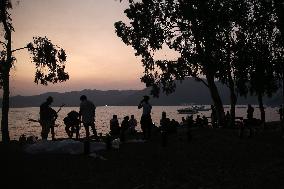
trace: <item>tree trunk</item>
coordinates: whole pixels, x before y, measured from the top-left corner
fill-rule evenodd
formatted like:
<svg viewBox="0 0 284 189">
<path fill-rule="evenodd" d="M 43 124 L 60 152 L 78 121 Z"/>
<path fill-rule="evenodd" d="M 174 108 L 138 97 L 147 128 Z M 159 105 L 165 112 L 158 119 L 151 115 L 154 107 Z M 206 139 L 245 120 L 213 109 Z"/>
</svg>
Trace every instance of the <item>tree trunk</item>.
<svg viewBox="0 0 284 189">
<path fill-rule="evenodd" d="M 1 6 L 1 21 L 2 21 L 5 32 L 5 38 L 7 42 L 6 49 L 6 60 L 3 64 L 2 69 L 3 85 L 3 89 L 2 110 L 2 118 L 1 122 L 2 140 L 4 143 L 8 143 L 10 141 L 8 125 L 9 115 L 9 73 L 12 66 L 13 59 L 12 56 L 12 40 L 11 29 L 8 23 L 7 12 L 7 6 L 4 1 L 1 1 L 0 8 Z"/>
<path fill-rule="evenodd" d="M 225 117 L 223 105 L 222 101 L 219 94 L 218 90 L 214 81 L 214 77 L 208 74 L 207 73 L 206 77 L 211 96 L 212 99 L 216 108 L 217 118 L 219 126 L 223 127 L 225 122 Z"/>
<path fill-rule="evenodd" d="M 231 75 L 229 73 L 229 81 L 230 97 L 230 101 L 231 105 L 230 114 L 231 118 L 230 116 L 230 126 L 233 127 L 235 126 L 235 108 L 237 101 L 237 97 L 235 93 L 234 87 L 234 83 Z"/>
<path fill-rule="evenodd" d="M 8 143 L 10 141 L 8 125 L 8 121 L 9 107 L 9 73 L 10 72 L 6 73 L 7 71 L 6 70 L 4 74 L 3 72 L 3 91 L 2 108 L 2 115 L 1 126 L 2 136 L 2 140 L 4 143 Z"/>
<path fill-rule="evenodd" d="M 259 107 L 261 114 L 261 120 L 264 124 L 265 122 L 265 112 L 263 104 L 263 101 L 262 94 L 258 94 L 258 99 Z"/>
</svg>

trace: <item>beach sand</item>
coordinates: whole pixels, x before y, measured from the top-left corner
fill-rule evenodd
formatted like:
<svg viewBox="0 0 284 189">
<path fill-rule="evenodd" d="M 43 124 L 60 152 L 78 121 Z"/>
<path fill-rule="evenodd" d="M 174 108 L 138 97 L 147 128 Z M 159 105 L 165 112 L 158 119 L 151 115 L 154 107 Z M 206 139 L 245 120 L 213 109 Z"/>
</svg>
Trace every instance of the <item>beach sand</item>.
<svg viewBox="0 0 284 189">
<path fill-rule="evenodd" d="M 1 183 L 8 186 L 4 188 L 11 188 L 16 185 L 21 187 L 38 188 L 83 188 L 108 189 L 120 188 L 124 189 L 153 188 L 178 188 L 217 189 L 221 188 L 228 189 L 253 188 L 284 188 L 284 140 L 281 136 L 278 125 L 274 123 L 275 126 L 260 132 L 251 138 L 244 137 L 242 139 L 238 137 L 238 130 L 234 129 L 192 129 L 192 141 L 188 142 L 185 132 L 180 132 L 175 135 L 171 135 L 168 140 L 168 144 L 165 148 L 161 143 L 161 136 L 157 135 L 153 136 L 152 139 L 144 143 L 129 143 L 121 144 L 119 149 L 104 150 L 97 153 L 106 159 L 94 158 L 87 155 L 58 155 L 54 154 L 44 155 L 32 155 L 23 153 L 21 144 L 13 140 L 9 145 L 0 144 L 1 179 Z"/>
</svg>

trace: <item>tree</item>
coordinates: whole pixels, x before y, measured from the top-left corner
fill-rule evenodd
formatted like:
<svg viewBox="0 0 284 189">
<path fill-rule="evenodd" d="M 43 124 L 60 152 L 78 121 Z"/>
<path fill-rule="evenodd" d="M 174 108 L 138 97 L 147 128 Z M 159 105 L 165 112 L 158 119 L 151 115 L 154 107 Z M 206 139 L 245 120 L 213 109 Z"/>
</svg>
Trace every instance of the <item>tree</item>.
<svg viewBox="0 0 284 189">
<path fill-rule="evenodd" d="M 145 68 L 144 75 L 141 79 L 146 85 L 153 87 L 152 93 L 155 95 L 160 92 L 161 88 L 167 93 L 173 92 L 175 88 L 174 80 L 182 80 L 188 77 L 193 77 L 202 82 L 208 87 L 212 98 L 217 110 L 218 119 L 221 125 L 224 121 L 224 111 L 222 101 L 214 80 L 231 71 L 220 61 L 220 45 L 225 44 L 228 38 L 223 36 L 229 36 L 232 29 L 232 22 L 229 18 L 231 5 L 230 1 L 216 1 L 204 0 L 200 1 L 190 0 L 178 0 L 180 1 L 168 0 L 163 1 L 157 0 L 143 0 L 139 2 L 130 1 L 129 8 L 124 11 L 130 22 L 130 26 L 121 21 L 115 23 L 116 32 L 126 45 L 131 45 L 136 51 L 135 56 L 142 56 L 142 63 Z M 155 52 L 163 48 L 166 44 L 169 48 L 179 52 L 180 56 L 175 61 L 167 60 L 155 60 L 154 57 Z M 199 77 L 206 77 L 206 82 Z"/>
<path fill-rule="evenodd" d="M 9 79 L 9 75 L 10 71 L 14 65 L 16 59 L 13 55 L 14 52 L 19 50 L 26 49 L 31 53 L 32 58 L 32 62 L 34 62 L 36 67 L 35 82 L 38 84 L 48 85 L 48 82 L 54 83 L 61 82 L 65 81 L 69 79 L 69 75 L 65 71 L 66 54 L 64 50 L 57 46 L 52 44 L 48 38 L 44 37 L 34 37 L 33 42 L 27 44 L 25 47 L 13 50 L 12 47 L 12 32 L 14 32 L 14 29 L 12 25 L 12 20 L 9 12 L 12 8 L 12 3 L 8 0 L 0 0 L 0 23 L 3 25 L 4 35 L 3 39 L 0 42 L 2 46 L 1 55 L 0 73 L 1 87 L 3 88 L 2 111 L 1 129 L 2 133 L 2 142 L 9 142 L 10 139 L 9 134 L 8 124 L 9 104 Z"/>
<path fill-rule="evenodd" d="M 265 123 L 265 112 L 263 104 L 263 95 L 272 96 L 279 88 L 279 74 L 283 73 L 283 65 L 281 70 L 280 66 L 282 61 L 283 64 L 283 46 L 281 44 L 281 34 L 277 25 L 277 17 L 275 11 L 274 4 L 270 1 L 250 0 L 249 4 L 251 12 L 246 25 L 242 25 L 245 31 L 245 41 L 246 52 L 242 52 L 247 62 L 247 80 L 241 84 L 242 86 L 242 90 L 240 90 L 243 95 L 249 93 L 254 94 L 258 97 L 259 105 L 261 113 L 261 120 Z"/>
</svg>

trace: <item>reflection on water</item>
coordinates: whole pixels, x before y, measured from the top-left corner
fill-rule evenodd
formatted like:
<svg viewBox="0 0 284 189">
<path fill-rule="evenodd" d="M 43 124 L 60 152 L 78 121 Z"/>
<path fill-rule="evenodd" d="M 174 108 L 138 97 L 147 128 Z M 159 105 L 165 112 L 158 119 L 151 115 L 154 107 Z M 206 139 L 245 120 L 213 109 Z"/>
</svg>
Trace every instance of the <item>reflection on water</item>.
<svg viewBox="0 0 284 189">
<path fill-rule="evenodd" d="M 24 134 L 29 136 L 30 135 L 34 135 L 40 137 L 40 133 L 41 129 L 39 123 L 31 122 L 27 119 L 33 119 L 37 120 L 39 117 L 39 107 L 34 107 L 30 108 L 10 108 L 9 127 L 10 135 L 11 139 L 15 139 L 18 140 L 20 135 Z M 123 122 L 122 121 L 124 116 L 133 114 L 139 122 L 142 111 L 135 106 L 103 106 L 97 107 L 96 114 L 96 126 L 98 133 L 106 134 L 109 130 L 109 121 L 112 117 L 113 114 L 118 114 L 119 123 Z M 182 117 L 186 117 L 186 114 L 178 114 L 176 110 L 183 107 L 179 106 L 154 106 L 152 112 L 152 118 L 156 125 L 159 125 L 159 122 L 162 112 L 165 111 L 170 119 L 174 119 L 180 122 Z M 55 128 L 56 137 L 67 137 L 64 129 L 63 118 L 72 110 L 79 111 L 79 107 L 63 107 L 56 122 L 59 126 Z M 279 120 L 279 116 L 277 113 L 277 108 L 266 107 L 266 121 L 274 121 Z M 242 107 L 236 109 L 236 116 L 246 116 L 246 108 Z M 204 115 L 208 117 L 210 116 L 211 111 L 202 111 L 194 115 L 194 119 L 198 115 Z M 255 107 L 254 117 L 260 118 L 260 114 L 259 109 Z M 84 129 L 81 129 L 81 136 L 85 136 Z M 225 106 L 225 111 L 229 110 L 229 106 Z M 57 110 L 60 108 L 56 107 L 53 109 Z M 140 130 L 140 125 L 138 125 L 138 130 Z"/>
</svg>

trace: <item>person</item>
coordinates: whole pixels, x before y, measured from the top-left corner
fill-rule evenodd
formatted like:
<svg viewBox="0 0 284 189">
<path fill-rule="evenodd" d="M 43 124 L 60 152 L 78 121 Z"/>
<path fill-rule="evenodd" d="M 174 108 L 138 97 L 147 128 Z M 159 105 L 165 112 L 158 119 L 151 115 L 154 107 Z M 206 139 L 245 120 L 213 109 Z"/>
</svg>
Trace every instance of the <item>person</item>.
<svg viewBox="0 0 284 189">
<path fill-rule="evenodd" d="M 185 118 L 183 117 L 182 116 L 182 120 L 180 124 L 180 125 L 184 127 L 185 126 L 187 126 L 187 123 Z"/>
<path fill-rule="evenodd" d="M 41 135 L 41 136 L 43 140 L 47 140 L 49 132 L 51 131 L 52 136 L 52 140 L 55 140 L 55 134 L 54 130 L 55 120 L 56 120 L 58 116 L 56 111 L 49 106 L 53 103 L 53 99 L 50 95 L 46 100 L 45 102 L 40 105 L 40 124 L 42 128 Z"/>
<path fill-rule="evenodd" d="M 225 116 L 225 120 L 226 124 L 225 124 L 227 127 L 230 126 L 231 116 L 229 111 L 227 111 Z"/>
<path fill-rule="evenodd" d="M 72 138 L 74 133 L 76 133 L 76 137 L 77 141 L 79 138 L 79 134 L 80 118 L 79 120 L 80 115 L 79 113 L 73 110 L 74 111 L 69 112 L 65 118 L 64 117 L 63 121 L 65 125 L 65 130 L 69 138 Z"/>
<path fill-rule="evenodd" d="M 167 146 L 168 139 L 168 135 L 170 123 L 170 119 L 168 118 L 167 117 L 166 112 L 162 112 L 162 118 L 160 120 L 160 128 L 162 139 L 162 144 L 163 146 Z"/>
<path fill-rule="evenodd" d="M 137 120 L 135 119 L 134 115 L 131 115 L 131 117 L 129 121 L 130 131 L 131 135 L 132 134 L 136 133 Z"/>
<path fill-rule="evenodd" d="M 212 128 L 218 127 L 217 126 L 217 113 L 215 108 L 214 105 L 211 105 L 211 122 Z"/>
<path fill-rule="evenodd" d="M 85 95 L 82 95 L 80 98 L 81 103 L 80 104 L 80 111 L 79 113 L 84 127 L 86 132 L 86 137 L 88 140 L 90 136 L 89 127 L 91 127 L 93 132 L 94 136 L 97 137 L 97 134 L 95 126 L 95 114 L 96 106 L 92 103 L 94 102 L 89 101 Z"/>
<path fill-rule="evenodd" d="M 197 117 L 195 121 L 195 125 L 198 127 L 202 127 L 203 125 L 203 121 L 200 116 L 201 115 L 197 115 Z"/>
<path fill-rule="evenodd" d="M 247 114 L 247 118 L 248 120 L 252 120 L 253 118 L 254 108 L 249 104 L 248 103 Z"/>
<path fill-rule="evenodd" d="M 204 114 L 202 118 L 203 127 L 207 128 L 208 126 L 208 120 L 206 116 Z"/>
<path fill-rule="evenodd" d="M 177 133 L 177 128 L 180 126 L 178 122 L 174 119 L 172 119 L 170 123 L 169 133 Z"/>
<path fill-rule="evenodd" d="M 120 139 L 121 142 L 124 142 L 125 140 L 125 134 L 127 130 L 128 130 L 130 126 L 129 125 L 129 116 L 125 116 L 121 124 Z"/>
<path fill-rule="evenodd" d="M 120 130 L 119 123 L 117 117 L 117 115 L 113 115 L 113 117 L 110 121 L 110 135 L 113 136 L 118 136 L 120 134 Z"/>
<path fill-rule="evenodd" d="M 142 131 L 143 133 L 143 138 L 146 139 L 151 137 L 151 130 L 152 126 L 151 111 L 152 107 L 150 103 L 149 102 L 149 96 L 145 95 L 141 101 L 138 106 L 138 110 L 139 109 L 143 108 L 143 111 L 140 122 Z"/>
</svg>

